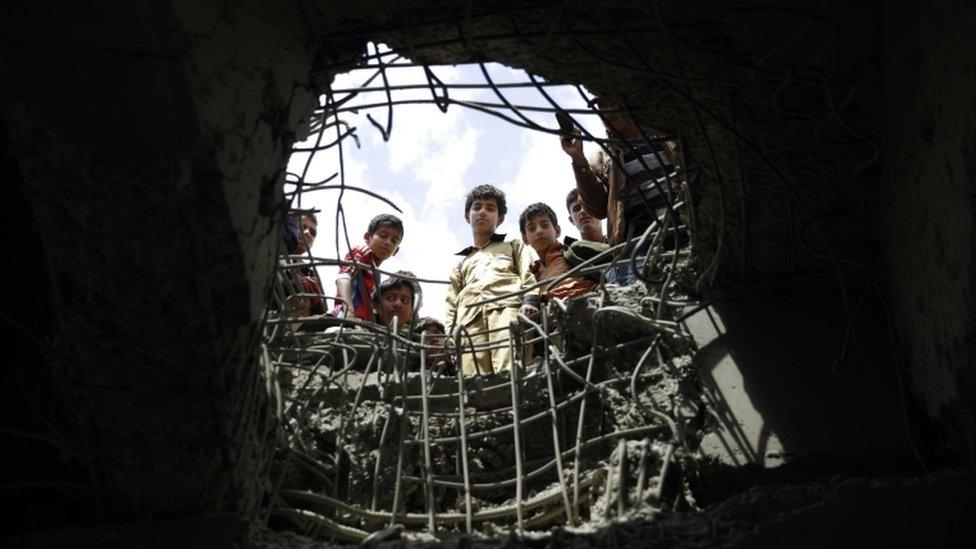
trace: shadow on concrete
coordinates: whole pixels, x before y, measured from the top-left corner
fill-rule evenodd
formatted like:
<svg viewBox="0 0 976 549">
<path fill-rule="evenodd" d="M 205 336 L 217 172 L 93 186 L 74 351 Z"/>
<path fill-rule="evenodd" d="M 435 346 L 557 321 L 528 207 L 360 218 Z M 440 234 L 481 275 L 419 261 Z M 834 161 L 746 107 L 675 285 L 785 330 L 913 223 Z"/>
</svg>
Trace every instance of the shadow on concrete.
<svg viewBox="0 0 976 549">
<path fill-rule="evenodd" d="M 710 460 L 699 495 L 710 500 L 758 482 L 800 480 L 827 474 L 853 474 L 871 476 L 901 472 L 917 473 L 906 435 L 899 383 L 874 311 L 867 306 L 857 316 L 856 327 L 860 346 L 851 343 L 845 362 L 838 362 L 847 327 L 839 297 L 827 285 L 767 290 L 744 297 L 720 301 L 688 318 L 686 324 L 700 348 L 696 358 L 701 386 L 709 417 L 699 450 Z"/>
</svg>

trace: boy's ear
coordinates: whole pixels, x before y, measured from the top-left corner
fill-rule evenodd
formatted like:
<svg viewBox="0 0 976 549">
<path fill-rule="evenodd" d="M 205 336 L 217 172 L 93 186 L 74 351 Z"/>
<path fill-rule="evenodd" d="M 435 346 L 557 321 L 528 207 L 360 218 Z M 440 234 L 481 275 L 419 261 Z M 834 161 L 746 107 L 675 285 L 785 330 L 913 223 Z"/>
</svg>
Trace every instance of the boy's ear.
<svg viewBox="0 0 976 549">
<path fill-rule="evenodd" d="M 371 234 L 367 231 L 364 235 L 363 237 L 366 242 L 370 242 L 369 241 L 371 237 Z"/>
<path fill-rule="evenodd" d="M 499 226 L 504 222 L 505 216 L 504 214 L 500 214 L 498 219 L 498 223 L 496 227 Z"/>
<path fill-rule="evenodd" d="M 572 216 L 570 214 L 567 219 L 571 225 L 575 226 L 575 223 Z"/>
<path fill-rule="evenodd" d="M 555 225 L 555 234 L 556 238 L 559 238 L 561 235 L 561 228 L 559 225 Z"/>
</svg>

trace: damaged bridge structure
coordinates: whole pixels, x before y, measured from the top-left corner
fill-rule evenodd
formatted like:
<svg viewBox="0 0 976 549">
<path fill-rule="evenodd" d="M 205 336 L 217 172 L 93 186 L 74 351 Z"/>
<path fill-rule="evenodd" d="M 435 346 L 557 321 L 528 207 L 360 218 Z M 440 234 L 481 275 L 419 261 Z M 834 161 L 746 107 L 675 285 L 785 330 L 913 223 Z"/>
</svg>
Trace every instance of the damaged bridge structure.
<svg viewBox="0 0 976 549">
<path fill-rule="evenodd" d="M 173 1 L 4 5 L 0 104 L 3 120 L 0 160 L 7 189 L 4 237 L 13 279 L 0 319 L 12 338 L 0 388 L 12 410 L 0 424 L 7 460 L 0 483 L 5 547 L 80 544 L 305 547 L 339 544 L 661 546 L 706 546 L 946 543 L 972 518 L 976 488 L 976 330 L 971 311 L 976 226 L 974 184 L 976 8 L 958 3 L 725 2 L 337 2 L 300 0 L 197 3 Z M 335 268 L 341 258 L 285 255 L 281 242 L 287 216 L 307 212 L 310 192 L 337 192 L 338 216 L 320 222 L 321 235 L 346 236 L 343 200 L 390 200 L 359 187 L 342 166 L 342 155 L 368 130 L 390 139 L 400 105 L 424 103 L 433 115 L 468 108 L 559 139 L 553 112 L 568 117 L 590 147 L 633 146 L 589 134 L 581 120 L 608 112 L 561 105 L 547 90 L 569 83 L 584 101 L 605 96 L 642 129 L 642 141 L 672 143 L 675 168 L 655 184 L 681 187 L 648 230 L 573 269 L 594 277 L 628 263 L 640 280 L 626 288 L 602 281 L 593 294 L 552 302 L 535 317 L 521 317 L 495 345 L 535 349 L 508 372 L 469 376 L 446 373 L 426 342 L 380 325 L 297 312 L 296 301 L 335 297 L 292 286 L 295 270 Z M 321 182 L 285 169 L 291 154 L 338 157 L 337 173 Z M 483 80 L 447 83 L 437 76 L 443 66 L 479 65 Z M 493 61 L 526 71 L 521 81 L 496 81 L 485 67 Z M 462 329 L 450 338 L 455 359 L 475 349 Z M 419 68 L 422 82 L 391 84 L 391 73 Z M 344 73 L 363 74 L 358 87 L 336 86 Z M 532 106 L 510 99 L 513 90 L 536 95 Z M 350 114 L 368 112 L 370 127 L 355 127 Z M 490 100 L 470 100 L 461 90 L 490 91 Z M 675 234 L 691 235 L 685 246 L 666 246 Z"/>
</svg>

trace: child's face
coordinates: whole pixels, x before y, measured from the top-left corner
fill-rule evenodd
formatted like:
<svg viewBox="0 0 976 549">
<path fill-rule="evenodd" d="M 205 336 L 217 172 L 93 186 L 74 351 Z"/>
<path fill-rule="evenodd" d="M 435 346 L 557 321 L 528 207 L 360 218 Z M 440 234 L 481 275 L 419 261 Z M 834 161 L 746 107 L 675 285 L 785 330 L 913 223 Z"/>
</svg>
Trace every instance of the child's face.
<svg viewBox="0 0 976 549">
<path fill-rule="evenodd" d="M 425 341 L 428 354 L 428 363 L 435 363 L 443 358 L 446 354 L 446 347 L 447 339 L 443 332 L 438 327 L 431 327 L 426 330 L 426 336 Z"/>
<path fill-rule="evenodd" d="M 499 212 L 496 200 L 492 198 L 475 199 L 467 213 L 466 218 L 475 234 L 493 234 L 496 228 L 500 225 L 504 218 Z"/>
<path fill-rule="evenodd" d="M 542 213 L 531 217 L 525 223 L 523 235 L 523 240 L 537 252 L 540 256 L 550 247 L 556 243 L 561 231 L 559 227 L 554 225 L 548 215 Z"/>
<path fill-rule="evenodd" d="M 577 198 L 569 205 L 570 215 L 570 219 L 573 225 L 577 227 L 581 233 L 586 233 L 597 232 L 600 228 L 600 221 L 592 216 L 583 206 Z"/>
<path fill-rule="evenodd" d="M 410 322 L 412 317 L 413 309 L 413 293 L 407 288 L 401 285 L 383 291 L 381 298 L 382 316 L 387 322 L 395 316 L 398 318 L 398 328 Z"/>
<path fill-rule="evenodd" d="M 383 261 L 396 254 L 401 240 L 401 232 L 393 227 L 381 226 L 375 231 L 364 235 L 365 240 L 375 259 L 379 262 Z"/>
<path fill-rule="evenodd" d="M 298 253 L 304 253 L 311 248 L 317 235 L 317 223 L 307 216 L 301 216 L 301 234 L 299 240 L 299 244 Z"/>
</svg>

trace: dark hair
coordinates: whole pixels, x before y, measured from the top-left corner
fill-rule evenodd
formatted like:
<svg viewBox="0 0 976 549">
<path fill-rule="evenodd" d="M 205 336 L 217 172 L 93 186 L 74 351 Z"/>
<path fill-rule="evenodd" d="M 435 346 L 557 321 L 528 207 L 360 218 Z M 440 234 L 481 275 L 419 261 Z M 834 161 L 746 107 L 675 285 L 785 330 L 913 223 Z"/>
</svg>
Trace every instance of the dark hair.
<svg viewBox="0 0 976 549">
<path fill-rule="evenodd" d="M 422 291 L 416 279 L 416 277 L 411 271 L 401 270 L 394 273 L 388 277 L 382 280 L 377 290 L 377 295 L 380 296 L 388 290 L 401 287 L 409 288 L 415 301 L 418 296 L 422 297 Z"/>
<path fill-rule="evenodd" d="M 558 221 L 555 212 L 549 206 L 541 202 L 540 202 L 529 205 L 521 214 L 519 220 L 519 225 L 521 233 L 525 236 L 525 225 L 535 216 L 542 214 L 546 215 L 550 220 L 554 227 L 558 227 Z"/>
<path fill-rule="evenodd" d="M 414 327 L 414 333 L 419 335 L 432 327 L 439 328 L 441 332 L 445 332 L 445 327 L 443 323 L 432 317 L 424 317 L 417 320 Z"/>
<path fill-rule="evenodd" d="M 285 227 L 283 235 L 283 241 L 287 254 L 297 254 L 300 229 L 300 222 L 298 216 L 289 215 L 286 219 Z"/>
<path fill-rule="evenodd" d="M 466 218 L 473 202 L 478 199 L 495 199 L 500 216 L 504 216 L 507 212 L 507 207 L 506 198 L 504 192 L 492 185 L 487 184 L 483 184 L 475 187 L 467 194 L 465 204 L 464 212 Z"/>
<path fill-rule="evenodd" d="M 402 239 L 403 233 L 403 224 L 400 218 L 391 214 L 379 214 L 370 220 L 367 231 L 369 235 L 383 227 L 388 227 L 399 231 Z"/>
<path fill-rule="evenodd" d="M 579 199 L 579 191 L 575 186 L 568 194 L 566 198 L 566 206 L 569 213 L 572 215 L 571 204 Z"/>
</svg>

